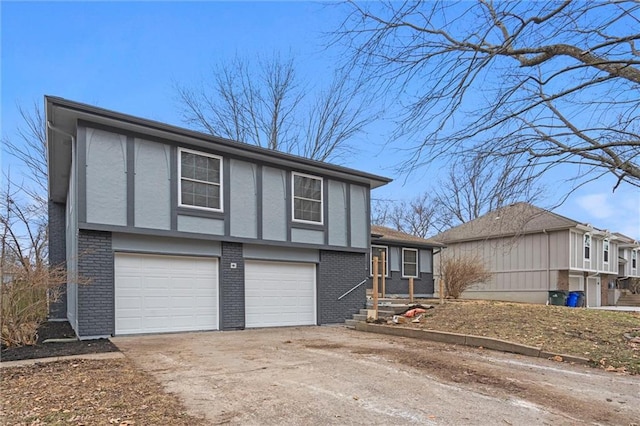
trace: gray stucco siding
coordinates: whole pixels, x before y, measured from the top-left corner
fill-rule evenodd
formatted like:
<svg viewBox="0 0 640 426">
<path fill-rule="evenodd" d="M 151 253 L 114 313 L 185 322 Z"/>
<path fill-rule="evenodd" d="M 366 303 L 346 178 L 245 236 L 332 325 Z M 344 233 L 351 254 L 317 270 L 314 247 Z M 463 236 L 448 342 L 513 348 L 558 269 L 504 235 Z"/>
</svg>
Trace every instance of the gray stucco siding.
<svg viewBox="0 0 640 426">
<path fill-rule="evenodd" d="M 347 184 L 333 180 L 327 181 L 328 193 L 328 198 L 326 201 L 328 204 L 328 241 L 331 246 L 347 246 L 347 222 L 348 218 L 347 201 Z"/>
<path fill-rule="evenodd" d="M 262 227 L 263 239 L 278 241 L 285 241 L 287 238 L 287 218 L 286 171 L 270 167 L 263 167 L 262 170 Z"/>
<path fill-rule="evenodd" d="M 318 226 L 295 222 L 292 218 L 290 171 L 265 164 L 246 161 L 233 157 L 224 157 L 223 179 L 224 209 L 220 212 L 177 205 L 177 193 L 180 180 L 176 173 L 177 168 L 176 145 L 171 141 L 122 132 L 85 123 L 86 127 L 81 127 L 83 152 L 81 168 L 84 180 L 79 180 L 81 195 L 79 202 L 80 224 L 82 228 L 120 232 L 127 232 L 134 227 L 148 233 L 170 231 L 225 237 L 231 241 L 280 242 L 331 249 L 342 248 L 352 251 L 359 251 L 368 249 L 369 229 L 369 188 L 352 182 L 340 181 L 320 175 L 324 183 L 323 206 L 325 222 Z M 215 149 L 202 151 L 215 153 Z"/>
<path fill-rule="evenodd" d="M 351 245 L 352 247 L 365 248 L 369 246 L 369 241 L 370 237 L 368 228 L 369 220 L 368 212 L 369 212 L 367 195 L 368 189 L 362 186 L 354 185 L 350 185 L 350 199 Z"/>
<path fill-rule="evenodd" d="M 287 261 L 292 262 L 304 262 L 319 263 L 319 251 L 312 249 L 304 249 L 288 247 L 279 247 L 248 244 L 244 244 L 244 256 L 246 259 L 265 260 Z"/>
<path fill-rule="evenodd" d="M 87 222 L 103 224 L 120 225 L 127 225 L 127 195 L 126 136 L 97 129 L 86 128 L 86 165 L 85 169 L 86 177 L 86 218 Z"/>
<path fill-rule="evenodd" d="M 214 256 L 219 257 L 221 254 L 221 243 L 218 241 L 200 240 L 183 238 L 163 237 L 117 233 L 112 233 L 112 246 L 114 251 L 121 251 L 145 253 L 158 254 L 183 255 L 204 256 Z"/>
<path fill-rule="evenodd" d="M 198 233 L 216 235 L 224 235 L 224 220 L 201 217 L 178 215 L 177 223 L 178 231 L 194 233 Z"/>
<path fill-rule="evenodd" d="M 147 228 L 162 229 L 170 229 L 171 221 L 170 217 L 171 207 L 170 195 L 171 189 L 171 162 L 170 146 L 140 139 L 135 139 L 134 157 L 135 183 L 135 198 L 134 206 L 128 206 L 134 210 L 135 226 Z"/>
<path fill-rule="evenodd" d="M 324 231 L 320 230 L 305 229 L 295 228 L 291 228 L 291 240 L 292 242 L 313 244 L 320 245 L 324 244 Z"/>
<path fill-rule="evenodd" d="M 230 211 L 228 215 L 230 222 L 230 232 L 231 236 L 248 238 L 257 238 L 257 166 L 251 163 L 232 159 L 230 162 L 230 182 L 223 182 L 223 185 L 230 185 Z"/>
</svg>

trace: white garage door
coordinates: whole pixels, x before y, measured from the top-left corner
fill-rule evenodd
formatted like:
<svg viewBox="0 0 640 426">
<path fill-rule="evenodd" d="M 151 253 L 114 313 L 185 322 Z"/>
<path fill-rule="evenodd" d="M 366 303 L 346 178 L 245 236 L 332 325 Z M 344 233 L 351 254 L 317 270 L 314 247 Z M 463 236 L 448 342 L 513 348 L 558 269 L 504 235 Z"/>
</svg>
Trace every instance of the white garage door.
<svg viewBox="0 0 640 426">
<path fill-rule="evenodd" d="M 115 334 L 127 334 L 206 330 L 218 330 L 218 261 L 214 258 L 206 258 L 116 253 L 115 258 Z"/>
<path fill-rule="evenodd" d="M 316 264 L 279 262 L 247 261 L 245 265 L 245 305 L 246 327 L 261 327 L 307 325 L 316 325 L 315 297 L 316 277 Z"/>
</svg>

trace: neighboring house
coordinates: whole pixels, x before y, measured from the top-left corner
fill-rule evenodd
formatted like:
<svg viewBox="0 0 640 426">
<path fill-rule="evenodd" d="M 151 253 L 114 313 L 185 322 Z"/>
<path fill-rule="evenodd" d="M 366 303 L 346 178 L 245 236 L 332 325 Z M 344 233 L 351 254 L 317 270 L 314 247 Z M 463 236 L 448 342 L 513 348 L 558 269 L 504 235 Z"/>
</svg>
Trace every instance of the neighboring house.
<svg viewBox="0 0 640 426">
<path fill-rule="evenodd" d="M 385 295 L 407 295 L 409 291 L 409 278 L 414 277 L 414 295 L 422 297 L 432 297 L 434 293 L 433 264 L 433 255 L 442 249 L 444 245 L 382 226 L 371 226 L 371 249 L 368 262 L 369 268 L 369 277 L 368 288 L 373 289 L 371 274 L 373 257 L 378 257 L 381 262 L 383 252 L 386 258 Z M 380 264 L 378 273 L 382 273 L 382 265 Z M 379 280 L 379 292 L 381 292 L 381 285 Z"/>
<path fill-rule="evenodd" d="M 618 243 L 619 250 L 618 255 L 618 281 L 624 285 L 624 282 L 630 278 L 636 278 L 640 277 L 640 242 L 620 233 L 615 233 Z"/>
<path fill-rule="evenodd" d="M 439 234 L 431 239 L 448 245 L 443 256 L 460 255 L 479 255 L 486 263 L 493 276 L 487 283 L 475 285 L 463 293 L 463 297 L 541 303 L 548 301 L 548 290 L 586 291 L 586 306 L 598 306 L 609 303 L 609 289 L 614 289 L 619 270 L 618 255 L 620 247 L 630 256 L 638 250 L 622 243 L 618 235 L 576 221 L 526 203 L 517 203 L 496 210 L 474 220 Z"/>
<path fill-rule="evenodd" d="M 46 97 L 46 109 L 49 175 L 50 260 L 54 264 L 66 264 L 69 278 L 64 301 L 53 305 L 49 316 L 68 320 L 81 338 L 128 334 L 335 323 L 340 322 L 365 305 L 364 285 L 338 301 L 340 296 L 366 277 L 366 257 L 369 252 L 370 226 L 370 190 L 388 183 L 390 179 L 228 140 L 55 97 Z M 78 285 L 75 277 L 92 282 Z"/>
</svg>

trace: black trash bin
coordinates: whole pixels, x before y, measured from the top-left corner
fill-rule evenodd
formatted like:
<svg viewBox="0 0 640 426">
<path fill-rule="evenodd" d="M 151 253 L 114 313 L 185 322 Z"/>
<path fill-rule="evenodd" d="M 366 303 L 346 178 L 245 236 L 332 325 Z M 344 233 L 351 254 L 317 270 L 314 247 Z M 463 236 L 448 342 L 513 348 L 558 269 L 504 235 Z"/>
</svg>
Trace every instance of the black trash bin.
<svg viewBox="0 0 640 426">
<path fill-rule="evenodd" d="M 578 299 L 576 305 L 576 307 L 584 307 L 585 305 L 585 292 L 583 291 L 578 291 L 575 293 L 578 293 Z"/>
<path fill-rule="evenodd" d="M 568 292 L 566 291 L 561 290 L 558 290 L 554 291 L 549 291 L 549 296 L 548 294 L 549 300 L 549 304 L 559 306 L 565 306 L 567 301 Z"/>
</svg>

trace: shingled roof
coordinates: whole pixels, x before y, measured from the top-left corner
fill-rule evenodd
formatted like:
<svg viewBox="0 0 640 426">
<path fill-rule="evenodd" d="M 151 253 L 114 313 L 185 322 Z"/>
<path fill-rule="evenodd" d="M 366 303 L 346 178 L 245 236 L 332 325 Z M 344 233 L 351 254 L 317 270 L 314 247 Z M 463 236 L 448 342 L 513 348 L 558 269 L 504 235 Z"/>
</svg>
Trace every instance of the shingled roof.
<svg viewBox="0 0 640 426">
<path fill-rule="evenodd" d="M 520 234 L 554 230 L 568 229 L 581 224 L 581 223 L 541 208 L 522 202 L 503 207 L 488 213 L 476 219 L 450 229 L 435 236 L 430 240 L 446 243 L 476 240 L 504 236 L 512 236 Z"/>
<path fill-rule="evenodd" d="M 372 241 L 374 244 L 379 243 L 393 243 L 432 248 L 437 247 L 444 247 L 444 245 L 435 241 L 429 240 L 399 231 L 388 227 L 372 225 L 371 230 Z"/>
</svg>

